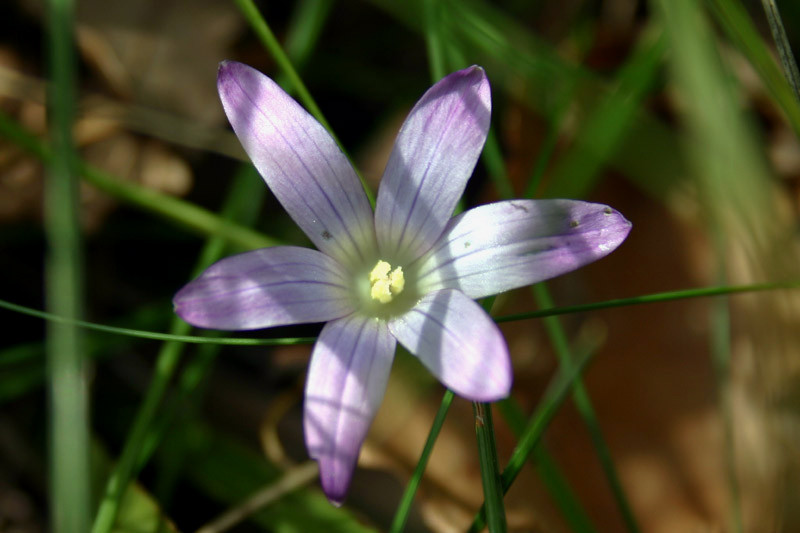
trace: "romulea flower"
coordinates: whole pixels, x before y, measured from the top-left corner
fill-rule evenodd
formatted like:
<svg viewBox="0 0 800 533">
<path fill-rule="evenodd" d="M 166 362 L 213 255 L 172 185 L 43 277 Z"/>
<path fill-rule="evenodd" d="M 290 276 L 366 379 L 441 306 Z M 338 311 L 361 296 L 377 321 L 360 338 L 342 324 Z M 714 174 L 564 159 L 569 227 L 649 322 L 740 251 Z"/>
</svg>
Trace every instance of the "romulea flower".
<svg viewBox="0 0 800 533">
<path fill-rule="evenodd" d="M 326 322 L 314 346 L 305 389 L 304 428 L 308 454 L 319 463 L 322 488 L 333 503 L 343 502 L 368 428 L 382 400 L 398 341 L 413 354 L 447 387 L 466 399 L 487 403 L 509 396 L 513 374 L 507 345 L 497 325 L 474 300 L 558 276 L 609 254 L 627 237 L 631 224 L 617 211 L 604 205 L 568 200 L 512 200 L 483 205 L 450 218 L 486 142 L 491 113 L 490 86 L 482 68 L 475 66 L 450 74 L 430 88 L 415 105 L 400 130 L 380 184 L 374 213 L 355 171 L 328 132 L 272 80 L 244 64 L 223 61 L 218 72 L 218 89 L 226 115 L 249 157 L 281 204 L 319 250 L 285 245 L 253 251 L 220 260 L 176 294 L 175 311 L 192 326 L 229 330 L 247 330 L 303 323 Z"/>
</svg>

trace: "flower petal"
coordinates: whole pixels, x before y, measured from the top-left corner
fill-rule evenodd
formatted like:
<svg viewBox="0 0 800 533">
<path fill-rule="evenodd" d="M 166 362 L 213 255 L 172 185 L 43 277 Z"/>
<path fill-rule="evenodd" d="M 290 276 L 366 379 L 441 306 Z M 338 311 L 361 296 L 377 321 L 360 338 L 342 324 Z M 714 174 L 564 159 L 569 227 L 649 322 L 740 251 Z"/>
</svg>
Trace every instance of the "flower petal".
<svg viewBox="0 0 800 533">
<path fill-rule="evenodd" d="M 313 349 L 305 391 L 304 420 L 305 439 L 309 455 L 318 461 L 322 486 L 329 499 L 338 505 L 343 502 L 355 468 L 360 450 L 371 423 L 382 401 L 395 352 L 396 342 L 383 322 L 367 317 L 353 315 L 328 323 L 323 329 Z"/>
<path fill-rule="evenodd" d="M 419 289 L 424 292 L 448 288 L 458 288 L 471 298 L 479 298 L 528 285 L 566 273 L 609 254 L 625 240 L 632 226 L 619 212 L 605 205 L 569 200 L 514 200 L 479 206 L 452 219 L 439 242 L 419 263 L 417 278 Z"/>
<path fill-rule="evenodd" d="M 389 329 L 401 344 L 418 357 L 427 368 L 447 387 L 461 396 L 473 401 L 490 402 L 509 396 L 512 380 L 512 371 L 507 345 L 498 327 L 478 304 L 459 291 L 446 289 L 428 294 L 410 311 L 389 321 Z"/>
<path fill-rule="evenodd" d="M 380 185 L 376 206 L 375 223 L 382 256 L 404 261 L 414 260 L 430 248 L 441 234 L 457 203 L 474 168 L 485 142 L 490 122 L 491 109 L 490 86 L 482 68 L 474 66 L 449 75 L 430 88 L 416 104 L 400 130 Z"/>
<path fill-rule="evenodd" d="M 327 321 L 352 313 L 354 309 L 346 271 L 334 260 L 322 253 L 308 248 L 283 246 L 253 251 L 229 257 L 215 263 L 177 293 L 173 300 L 176 313 L 188 323 L 200 327 L 228 330 L 245 330 L 292 324 Z"/>
<path fill-rule="evenodd" d="M 372 211 L 364 191 L 351 165 L 326 130 L 272 80 L 249 66 L 234 62 L 222 62 L 218 74 L 218 89 L 225 112 L 242 145 L 269 187 L 293 219 L 320 250 L 346 264 L 363 263 L 363 251 L 374 247 L 375 240 Z"/>
</svg>

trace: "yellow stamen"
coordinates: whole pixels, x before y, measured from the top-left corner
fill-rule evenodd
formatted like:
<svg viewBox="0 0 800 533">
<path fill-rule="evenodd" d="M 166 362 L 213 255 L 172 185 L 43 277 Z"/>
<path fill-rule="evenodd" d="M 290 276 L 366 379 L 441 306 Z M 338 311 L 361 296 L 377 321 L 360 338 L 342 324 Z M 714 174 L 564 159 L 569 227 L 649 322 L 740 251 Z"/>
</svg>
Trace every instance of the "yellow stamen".
<svg viewBox="0 0 800 533">
<path fill-rule="evenodd" d="M 393 270 L 387 261 L 379 260 L 375 267 L 371 271 L 369 276 L 371 287 L 370 293 L 372 298 L 382 303 L 387 303 L 392 301 L 394 296 L 402 292 L 405 284 L 404 273 L 403 275 L 402 267 L 398 267 Z"/>
</svg>

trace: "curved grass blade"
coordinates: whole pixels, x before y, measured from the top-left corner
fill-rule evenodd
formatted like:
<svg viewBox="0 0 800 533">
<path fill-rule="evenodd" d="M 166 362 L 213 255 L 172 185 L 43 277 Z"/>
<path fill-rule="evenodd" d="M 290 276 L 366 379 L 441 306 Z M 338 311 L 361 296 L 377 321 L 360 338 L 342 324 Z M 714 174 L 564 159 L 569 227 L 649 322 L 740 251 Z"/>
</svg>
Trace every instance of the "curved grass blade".
<svg viewBox="0 0 800 533">
<path fill-rule="evenodd" d="M 592 311 L 629 306 L 658 303 L 680 300 L 726 295 L 731 295 L 757 292 L 800 289 L 800 280 L 792 281 L 756 283 L 743 285 L 721 286 L 669 291 L 628 298 L 615 299 L 592 303 L 557 307 L 528 312 L 492 317 L 495 321 L 499 323 Z"/>
<path fill-rule="evenodd" d="M 126 203 L 153 213 L 208 236 L 221 236 L 231 243 L 243 249 L 253 249 L 277 245 L 277 241 L 251 229 L 224 219 L 191 203 L 167 195 L 131 182 L 122 181 L 108 173 L 77 159 L 77 171 L 88 183 Z M 0 134 L 47 165 L 51 164 L 54 154 L 50 146 L 32 134 L 0 110 Z"/>
<path fill-rule="evenodd" d="M 154 427 L 153 423 L 159 407 L 178 366 L 183 352 L 184 343 L 169 341 L 162 346 L 155 365 L 154 375 L 135 417 L 119 458 L 107 482 L 96 517 L 93 528 L 93 533 L 107 533 L 113 528 L 126 490 L 130 482 L 144 465 L 150 453 L 142 454 L 146 442 L 155 443 L 153 432 Z M 254 175 L 253 167 L 244 167 L 236 179 L 223 208 L 223 216 L 229 219 L 241 219 L 248 215 L 251 223 L 260 202 L 254 203 L 249 211 L 240 209 L 243 200 L 252 195 L 263 198 L 264 188 Z M 200 255 L 195 269 L 197 273 L 221 257 L 225 249 L 225 242 L 219 238 L 212 238 L 207 243 Z M 192 328 L 177 317 L 173 317 L 170 333 L 177 335 L 187 335 Z M 151 453 L 155 444 L 150 444 Z"/>
</svg>

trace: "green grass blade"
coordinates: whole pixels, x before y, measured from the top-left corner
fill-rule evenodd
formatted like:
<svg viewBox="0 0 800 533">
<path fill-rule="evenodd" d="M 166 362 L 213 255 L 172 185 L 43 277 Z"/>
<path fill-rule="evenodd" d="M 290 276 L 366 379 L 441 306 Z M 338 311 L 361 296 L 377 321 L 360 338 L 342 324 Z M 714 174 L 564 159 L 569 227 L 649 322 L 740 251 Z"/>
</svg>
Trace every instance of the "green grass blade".
<svg viewBox="0 0 800 533">
<path fill-rule="evenodd" d="M 292 62 L 300 71 L 310 57 L 321 36 L 331 10 L 336 2 L 329 0 L 299 0 L 292 16 L 285 42 L 285 52 Z M 277 82 L 291 92 L 287 73 L 282 73 Z M 283 84 L 283 77 L 287 77 L 286 82 Z"/>
<path fill-rule="evenodd" d="M 289 92 L 296 92 L 299 99 L 313 116 L 333 135 L 332 129 L 294 67 L 289 57 L 283 49 L 266 21 L 261 15 L 253 0 L 236 0 L 237 5 L 245 18 L 259 39 L 278 65 L 284 75 L 288 78 L 289 84 L 285 89 Z"/>
<path fill-rule="evenodd" d="M 205 380 L 219 351 L 220 345 L 209 343 L 199 347 L 194 356 L 185 363 L 179 376 L 176 390 L 166 407 L 161 410 L 157 418 L 151 425 L 145 439 L 147 446 L 143 447 L 138 460 L 139 468 L 149 460 L 158 443 L 162 442 L 167 431 L 174 429 L 174 421 L 176 413 L 180 412 L 185 418 L 195 411 L 195 406 L 202 405 L 200 401 L 192 403 L 190 399 L 193 395 L 199 396 L 200 386 Z M 255 223 L 261 210 L 267 192 L 260 179 L 252 167 L 247 166 L 242 168 L 229 194 L 221 215 L 248 226 Z M 166 468 L 159 469 L 159 476 L 157 480 L 155 494 L 160 497 L 159 501 L 166 502 L 184 465 L 184 449 L 179 447 L 179 442 L 169 451 L 174 455 Z M 224 255 L 228 246 L 222 238 L 212 238 L 206 244 L 200 254 L 196 270 L 192 277 L 196 277 L 205 267 Z M 219 333 L 214 331 L 202 332 L 205 337 L 218 337 Z M 165 349 L 166 357 L 171 355 Z"/>
<path fill-rule="evenodd" d="M 435 82 L 443 78 L 447 73 L 447 68 L 445 59 L 443 38 L 441 33 L 443 21 L 442 20 L 442 4 L 441 0 L 424 0 L 423 6 L 424 10 L 424 33 L 429 66 L 432 82 Z"/>
<path fill-rule="evenodd" d="M 580 533 L 594 533 L 595 529 L 577 497 L 574 493 L 568 481 L 563 474 L 559 466 L 543 443 L 533 448 L 532 455 L 533 463 L 541 479 L 571 530 Z M 524 433 L 526 422 L 525 417 L 521 408 L 514 398 L 510 397 L 497 403 L 498 409 L 514 434 L 519 438 Z"/>
<path fill-rule="evenodd" d="M 800 73 L 779 12 L 776 4 L 774 0 L 762 0 L 762 6 L 763 6 L 785 75 L 794 92 L 796 98 L 800 103 Z"/>
<path fill-rule="evenodd" d="M 73 38 L 73 3 L 69 0 L 51 0 L 48 4 L 48 57 L 50 65 L 51 86 L 48 92 L 48 111 L 53 150 L 46 173 L 45 190 L 45 233 L 48 247 L 45 288 L 47 307 L 51 312 L 72 319 L 79 319 L 82 315 L 84 298 L 82 241 L 79 227 L 78 206 L 80 200 L 72 134 L 75 100 L 75 64 Z M 57 533 L 86 531 L 90 522 L 89 410 L 83 332 L 72 324 L 50 323 L 47 329 L 47 371 L 49 387 L 49 452 L 51 529 Z"/>
<path fill-rule="evenodd" d="M 444 423 L 447 413 L 454 398 L 454 393 L 448 389 L 444 395 L 434 420 L 419 460 L 404 492 L 397 509 L 390 528 L 390 533 L 400 533 L 405 527 L 414 497 L 423 476 L 428 461 L 433 450 L 434 445 Z"/>
<path fill-rule="evenodd" d="M 793 290 L 800 289 L 800 280 L 786 282 L 764 283 L 680 290 L 655 293 L 636 297 L 616 299 L 579 305 L 553 307 L 555 308 L 493 317 L 498 323 L 540 318 L 544 317 L 587 312 L 619 307 L 670 302 L 680 300 L 771 291 Z M 213 344 L 247 346 L 258 346 L 304 344 L 314 342 L 315 338 L 308 337 L 298 338 L 261 339 L 223 337 L 214 339 L 188 335 L 172 335 L 143 330 L 110 326 L 72 319 L 0 300 L 0 308 L 50 321 L 72 324 L 79 327 L 92 330 L 147 339 L 202 344 Z"/>
<path fill-rule="evenodd" d="M 453 4 L 458 16 L 452 18 L 453 40 L 459 42 L 471 61 L 480 63 L 491 72 L 494 93 L 498 94 L 501 89 L 518 98 L 532 109 L 549 117 L 556 113 L 565 95 L 573 91 L 577 96 L 574 102 L 575 110 L 584 114 L 595 107 L 599 97 L 608 91 L 608 85 L 595 74 L 580 66 L 570 64 L 562 58 L 553 46 L 539 39 L 519 22 L 491 3 L 480 0 L 462 0 Z M 645 191 L 657 198 L 677 185 L 679 177 L 687 175 L 685 160 L 679 146 L 677 135 L 649 112 L 640 109 L 630 127 L 619 141 L 618 149 L 610 156 L 609 165 L 625 175 Z M 421 0 L 410 0 L 400 3 L 389 0 L 368 0 L 415 30 L 421 31 L 422 9 Z"/>
<path fill-rule="evenodd" d="M 493 317 L 495 321 L 499 323 L 567 314 L 592 311 L 620 307 L 667 302 L 679 300 L 769 291 L 790 290 L 800 289 L 800 280 L 782 282 L 762 283 L 716 287 L 709 287 L 661 292 L 636 297 L 615 299 L 594 303 L 557 307 L 549 309 Z"/>
<path fill-rule="evenodd" d="M 179 364 L 185 344 L 171 341 L 165 343 L 159 353 L 155 367 L 154 375 L 146 394 L 137 412 L 131 429 L 117 463 L 109 477 L 93 528 L 94 533 L 108 533 L 113 527 L 125 492 L 131 479 L 135 477 L 150 454 L 143 454 L 145 443 L 153 443 L 158 441 L 153 434 L 153 422 L 163 398 Z M 264 187 L 250 166 L 244 168 L 236 178 L 223 208 L 223 217 L 235 220 L 243 215 L 239 208 L 241 201 L 253 195 L 258 199 L 263 198 Z M 225 242 L 220 238 L 212 238 L 207 243 L 202 252 L 195 268 L 195 275 L 221 257 L 225 248 Z M 170 329 L 171 335 L 187 335 L 192 328 L 176 316 L 173 320 Z"/>
<path fill-rule="evenodd" d="M 191 203 L 164 194 L 129 181 L 123 181 L 106 172 L 81 161 L 77 161 L 77 172 L 90 184 L 123 202 L 150 212 L 205 235 L 223 237 L 231 243 L 243 249 L 254 249 L 276 245 L 277 241 L 253 230 L 224 219 Z M 37 138 L 0 110 L 0 135 L 5 136 L 17 145 L 47 165 L 52 163 L 54 153 L 48 145 Z"/>
<path fill-rule="evenodd" d="M 330 134 L 341 150 L 352 163 L 352 159 L 336 135 L 308 90 L 294 67 L 292 62 L 276 38 L 270 27 L 252 0 L 235 0 L 235 2 L 257 36 L 279 66 L 290 82 L 289 92 L 295 91 L 299 99 L 307 109 Z M 354 167 L 372 206 L 376 205 L 374 194 L 361 173 Z"/>
<path fill-rule="evenodd" d="M 504 493 L 501 481 L 494 432 L 491 409 L 491 404 L 472 402 L 475 419 L 475 427 L 478 444 L 480 470 L 484 495 L 486 523 L 490 531 L 501 533 L 506 531 L 507 527 L 503 497 Z"/>
<path fill-rule="evenodd" d="M 764 42 L 759 31 L 755 26 L 743 4 L 737 1 L 723 0 L 706 0 L 716 20 L 732 42 L 747 58 L 776 102 L 783 110 L 796 135 L 800 136 L 800 103 L 778 67 L 769 49 Z"/>
<path fill-rule="evenodd" d="M 645 32 L 635 50 L 616 76 L 615 87 L 603 96 L 579 127 L 571 149 L 559 159 L 560 163 L 554 170 L 551 183 L 546 192 L 547 196 L 561 198 L 585 198 L 591 190 L 603 167 L 613 156 L 633 124 L 645 98 L 653 86 L 660 69 L 667 41 L 662 36 Z"/>
<path fill-rule="evenodd" d="M 609 485 L 619 511 L 628 530 L 634 533 L 640 531 L 616 471 L 610 451 L 603 435 L 592 403 L 588 391 L 579 377 L 573 385 L 573 401 L 587 428 L 593 446 Z M 573 364 L 573 358 L 566 335 L 557 317 L 546 317 L 544 321 L 544 325 L 559 361 L 560 366 L 568 372 Z M 554 306 L 550 293 L 544 283 L 540 283 L 533 286 L 533 292 L 539 306 L 546 309 Z"/>
<path fill-rule="evenodd" d="M 284 338 L 270 339 L 235 338 L 210 338 L 198 336 L 169 334 L 129 328 L 111 326 L 67 318 L 63 316 L 41 311 L 2 300 L 0 300 L 0 308 L 42 319 L 50 322 L 64 324 L 100 332 L 160 341 L 202 344 L 210 344 L 244 346 L 264 346 L 283 345 L 306 344 L 314 342 L 316 339 L 312 337 Z"/>
<path fill-rule="evenodd" d="M 533 452 L 532 451 L 539 443 L 545 431 L 567 397 L 574 384 L 580 377 L 592 358 L 593 352 L 589 351 L 585 354 L 581 354 L 576 363 L 568 370 L 562 367 L 551 383 L 521 436 L 502 474 L 501 479 L 504 493 L 508 490 Z M 477 514 L 469 531 L 475 533 L 481 531 L 485 526 L 485 509 L 483 505 Z"/>
<path fill-rule="evenodd" d="M 749 118 L 740 111 L 738 88 L 735 78 L 727 71 L 718 50 L 712 28 L 697 3 L 690 0 L 654 0 L 655 11 L 664 25 L 671 47 L 670 62 L 677 88 L 686 97 L 683 116 L 690 138 L 688 149 L 711 237 L 714 243 L 721 279 L 725 279 L 726 267 L 734 249 L 748 249 L 747 258 L 737 270 L 760 275 L 765 271 L 776 278 L 793 269 L 781 266 L 785 252 L 775 252 L 793 237 L 793 232 L 776 214 L 773 181 L 766 166 L 762 146 Z M 718 365 L 727 366 L 728 341 L 722 338 L 727 320 L 727 311 L 719 308 L 714 311 L 718 337 L 713 339 Z M 733 511 L 729 528 L 741 528 L 737 482 L 733 470 L 727 473 L 733 484 L 729 487 L 730 507 Z M 727 373 L 723 369 L 718 387 L 727 391 Z M 721 396 L 720 412 L 725 416 L 728 411 L 727 400 Z M 734 449 L 729 443 L 721 452 L 731 455 Z M 729 455 L 725 462 L 733 465 L 733 457 Z"/>
<path fill-rule="evenodd" d="M 555 460 L 547 449 L 544 443 L 533 448 L 533 464 L 548 492 L 555 502 L 566 522 L 572 530 L 581 533 L 593 533 L 595 529 L 590 519 Z M 497 408 L 514 434 L 519 438 L 525 430 L 525 415 L 518 403 L 513 396 L 497 402 Z"/>
<path fill-rule="evenodd" d="M 712 335 L 711 349 L 716 377 L 717 399 L 721 409 L 724 436 L 725 456 L 725 464 L 731 508 L 731 521 L 734 533 L 740 533 L 744 532 L 741 508 L 740 487 L 736 466 L 734 430 L 735 424 L 731 395 L 731 331 L 729 303 L 726 297 L 717 297 L 711 310 L 712 323 L 711 327 Z"/>
</svg>

